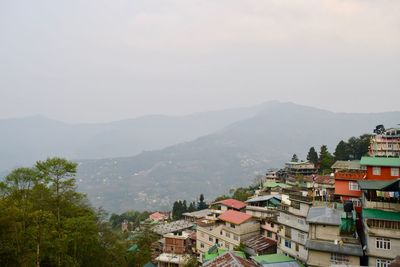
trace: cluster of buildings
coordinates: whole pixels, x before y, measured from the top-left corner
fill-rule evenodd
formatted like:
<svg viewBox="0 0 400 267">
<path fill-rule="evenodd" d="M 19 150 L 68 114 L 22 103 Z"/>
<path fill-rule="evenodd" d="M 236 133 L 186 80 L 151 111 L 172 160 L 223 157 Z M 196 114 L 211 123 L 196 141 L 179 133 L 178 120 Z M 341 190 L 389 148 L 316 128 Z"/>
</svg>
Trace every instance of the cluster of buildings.
<svg viewBox="0 0 400 267">
<path fill-rule="evenodd" d="M 308 162 L 290 162 L 286 164 L 285 175 L 272 171 L 268 172 L 262 184 L 252 197 L 244 202 L 232 199 L 227 199 L 211 203 L 208 209 L 184 214 L 184 220 L 165 224 L 157 227 L 168 230 L 162 231 L 158 230 L 163 240 L 159 255 L 154 256 L 154 261 L 159 266 L 184 266 L 188 259 L 195 257 L 202 266 L 366 266 L 389 267 L 400 253 L 400 129 L 389 129 L 384 132 L 373 136 L 371 142 L 369 155 L 357 161 L 337 161 L 332 165 L 333 174 L 325 176 L 318 175 L 315 166 Z"/>
</svg>

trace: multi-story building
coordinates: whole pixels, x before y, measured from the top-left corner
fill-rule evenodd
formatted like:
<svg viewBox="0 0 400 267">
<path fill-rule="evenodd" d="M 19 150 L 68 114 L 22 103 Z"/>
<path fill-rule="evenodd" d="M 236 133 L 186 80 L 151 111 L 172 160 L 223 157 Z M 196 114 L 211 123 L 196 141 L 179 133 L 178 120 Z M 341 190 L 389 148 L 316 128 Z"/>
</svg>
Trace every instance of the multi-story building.
<svg viewBox="0 0 400 267">
<path fill-rule="evenodd" d="M 377 157 L 362 157 L 360 164 L 366 167 L 367 171 L 366 180 L 391 180 L 396 178 L 400 178 L 400 157 L 395 158 Z"/>
<path fill-rule="evenodd" d="M 159 255 L 156 259 L 157 263 L 158 263 L 158 267 L 180 267 L 185 265 L 187 261 L 190 257 L 192 251 L 191 249 L 192 243 L 190 237 L 190 233 L 186 232 L 179 232 L 175 233 L 169 233 L 164 235 L 164 240 L 163 253 Z"/>
<path fill-rule="evenodd" d="M 337 161 L 331 166 L 334 171 L 335 185 L 335 189 L 334 193 L 337 199 L 339 199 L 343 203 L 348 200 L 352 201 L 357 211 L 360 212 L 361 202 L 360 198 L 361 196 L 361 192 L 357 182 L 359 180 L 363 180 L 367 178 L 366 168 L 361 167 L 359 159 L 354 161 Z"/>
<path fill-rule="evenodd" d="M 390 181 L 359 181 L 360 187 L 363 192 L 362 199 L 363 204 L 362 219 L 364 231 L 364 236 L 363 240 L 368 258 L 368 266 L 388 267 L 390 263 L 396 256 L 400 254 L 400 200 L 399 196 L 400 186 L 400 179 L 395 179 Z"/>
<path fill-rule="evenodd" d="M 333 265 L 349 265 L 360 266 L 360 257 L 363 256 L 363 252 L 361 244 L 356 234 L 355 217 L 355 213 L 345 213 L 341 210 L 324 207 L 311 207 L 307 217 L 307 221 L 309 225 L 309 231 L 308 240 L 306 244 L 308 251 L 308 255 L 307 266 L 318 266 L 327 267 Z"/>
<path fill-rule="evenodd" d="M 287 201 L 283 198 L 281 206 L 279 208 L 279 214 L 277 219 L 280 229 L 278 233 L 278 253 L 283 253 L 292 257 L 304 263 L 307 263 L 308 252 L 305 246 L 309 230 L 309 226 L 305 219 L 312 204 L 312 197 L 299 194 L 291 193 Z"/>
<path fill-rule="evenodd" d="M 216 218 L 212 217 L 211 216 L 197 222 L 196 235 L 197 240 L 196 244 L 198 252 L 202 255 L 206 252 L 215 245 L 224 249 L 232 250 L 242 242 L 247 240 L 254 236 L 258 235 L 260 232 L 260 225 L 259 221 L 248 214 L 234 210 L 229 210 L 224 212 Z M 199 261 L 203 261 L 201 256 Z"/>
<path fill-rule="evenodd" d="M 239 211 L 243 211 L 246 206 L 246 203 L 243 202 L 235 199 L 226 199 L 224 200 L 218 201 L 211 204 L 211 207 L 214 209 L 222 211 L 233 210 Z"/>
<path fill-rule="evenodd" d="M 281 195 L 262 195 L 250 199 L 246 201 L 247 206 L 246 207 L 246 213 L 260 220 L 261 226 L 261 234 L 265 236 L 274 240 L 278 240 L 278 234 L 277 236 L 278 229 L 278 225 L 276 220 L 278 211 L 277 208 L 281 202 Z"/>
<path fill-rule="evenodd" d="M 317 173 L 317 169 L 316 169 L 314 164 L 310 162 L 287 162 L 285 165 L 285 169 L 286 173 L 290 176 L 298 176 L 300 175 L 305 176 L 315 174 Z"/>
<path fill-rule="evenodd" d="M 400 157 L 400 128 L 391 128 L 386 130 L 381 134 L 374 135 L 371 139 L 370 148 L 370 156 L 387 157 Z"/>
</svg>

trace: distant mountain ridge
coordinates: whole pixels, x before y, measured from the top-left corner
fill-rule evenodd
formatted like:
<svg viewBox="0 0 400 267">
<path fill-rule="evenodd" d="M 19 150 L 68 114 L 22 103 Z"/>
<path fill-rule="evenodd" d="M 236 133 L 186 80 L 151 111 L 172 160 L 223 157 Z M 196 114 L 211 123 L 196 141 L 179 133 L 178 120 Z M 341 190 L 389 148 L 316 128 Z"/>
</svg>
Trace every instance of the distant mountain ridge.
<svg viewBox="0 0 400 267">
<path fill-rule="evenodd" d="M 282 167 L 284 162 L 289 160 L 294 152 L 303 159 L 310 146 L 315 146 L 318 150 L 320 145 L 327 144 L 332 153 L 338 141 L 370 132 L 378 124 L 393 126 L 399 122 L 400 112 L 373 113 L 369 114 L 339 113 L 288 103 L 271 102 L 264 105 L 262 109 L 251 117 L 240 119 L 213 133 L 200 137 L 195 140 L 178 144 L 159 150 L 144 152 L 134 157 L 116 158 L 84 161 L 80 162 L 78 178 L 80 191 L 87 192 L 94 205 L 101 206 L 111 211 L 122 211 L 128 209 L 155 209 L 170 208 L 173 201 L 180 199 L 193 200 L 202 192 L 210 199 L 226 192 L 229 188 L 249 184 L 256 174 L 261 173 L 272 167 Z"/>
<path fill-rule="evenodd" d="M 40 116 L 12 119 L 0 119 L 0 171 L 24 165 L 31 165 L 37 160 L 56 155 L 73 159 L 94 159 L 115 157 L 132 156 L 144 151 L 159 149 L 185 141 L 189 141 L 201 136 L 212 133 L 235 121 L 253 116 L 262 109 L 265 104 L 261 104 L 253 107 L 249 107 L 191 114 L 186 116 L 175 116 L 153 115 L 107 123 L 77 124 L 68 124 Z"/>
</svg>

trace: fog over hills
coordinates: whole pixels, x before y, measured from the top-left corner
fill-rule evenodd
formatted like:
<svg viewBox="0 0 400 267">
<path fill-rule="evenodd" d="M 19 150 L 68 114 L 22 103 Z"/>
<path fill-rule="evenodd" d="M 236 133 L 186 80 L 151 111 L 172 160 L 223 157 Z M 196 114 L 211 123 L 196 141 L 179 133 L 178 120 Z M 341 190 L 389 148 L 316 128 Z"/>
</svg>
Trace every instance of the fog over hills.
<svg viewBox="0 0 400 267">
<path fill-rule="evenodd" d="M 56 155 L 66 157 L 70 159 L 95 159 L 113 157 L 133 156 L 143 151 L 159 149 L 185 141 L 189 141 L 201 136 L 214 132 L 235 121 L 253 116 L 263 108 L 265 104 L 252 107 L 209 112 L 197 113 L 186 116 L 173 116 L 153 115 L 107 123 L 85 124 L 69 124 L 38 116 L 14 119 L 6 119 L 0 120 L 0 172 L 18 166 L 33 164 L 37 160 Z"/>
<path fill-rule="evenodd" d="M 318 149 L 321 144 L 327 144 L 332 152 L 340 140 L 366 133 L 371 133 L 376 124 L 383 124 L 394 127 L 400 121 L 400 112 L 374 113 L 369 114 L 337 113 L 289 103 L 270 102 L 264 105 L 258 113 L 250 117 L 233 122 L 222 129 L 189 142 L 185 142 L 155 151 L 144 152 L 138 155 L 131 157 L 81 161 L 79 168 L 79 190 L 87 192 L 94 205 L 101 206 L 111 211 L 122 211 L 128 209 L 154 209 L 169 208 L 173 201 L 180 199 L 194 200 L 200 193 L 204 193 L 208 199 L 227 192 L 229 188 L 249 184 L 256 174 L 265 172 L 270 167 L 281 167 L 295 152 L 303 159 L 310 146 L 314 146 Z"/>
</svg>

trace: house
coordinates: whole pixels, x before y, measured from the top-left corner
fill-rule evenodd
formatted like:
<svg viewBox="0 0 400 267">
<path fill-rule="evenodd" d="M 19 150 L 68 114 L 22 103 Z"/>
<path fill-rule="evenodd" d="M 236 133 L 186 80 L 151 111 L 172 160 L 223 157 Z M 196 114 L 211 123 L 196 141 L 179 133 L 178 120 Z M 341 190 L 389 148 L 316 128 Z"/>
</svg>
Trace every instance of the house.
<svg viewBox="0 0 400 267">
<path fill-rule="evenodd" d="M 202 261 L 203 254 L 216 244 L 219 248 L 224 248 L 228 250 L 234 250 L 235 247 L 240 245 L 240 243 L 245 241 L 256 235 L 258 235 L 260 231 L 260 223 L 254 218 L 252 216 L 245 213 L 234 210 L 227 210 L 216 218 L 210 216 L 203 220 L 197 221 L 196 235 L 197 239 L 197 251 L 201 254 L 200 261 Z"/>
<path fill-rule="evenodd" d="M 311 207 L 306 220 L 309 225 L 309 234 L 306 246 L 308 253 L 307 266 L 325 266 L 327 267 L 333 265 L 351 265 L 360 266 L 360 258 L 363 254 L 362 246 L 356 234 L 356 216 L 352 212 L 346 213 L 341 210 L 324 207 Z"/>
<path fill-rule="evenodd" d="M 175 266 L 177 267 L 184 266 L 187 261 L 191 256 L 193 243 L 191 242 L 190 235 L 192 233 L 183 231 L 184 232 L 170 233 L 163 235 L 165 241 L 164 242 L 163 253 L 159 255 L 156 259 L 159 267 L 169 266 L 173 267 Z"/>
<path fill-rule="evenodd" d="M 278 233 L 278 225 L 276 220 L 278 211 L 277 208 L 281 202 L 281 195 L 262 195 L 260 196 L 254 197 L 246 201 L 247 206 L 246 207 L 246 213 L 260 220 L 262 234 L 265 236 L 274 240 L 278 240 L 277 231 Z"/>
<path fill-rule="evenodd" d="M 183 213 L 184 220 L 191 222 L 195 222 L 196 221 L 204 218 L 212 214 L 212 211 L 209 209 L 205 209 L 203 210 L 196 211 L 192 212 L 189 212 Z"/>
<path fill-rule="evenodd" d="M 245 247 L 245 252 L 251 256 L 255 256 L 267 254 L 275 254 L 276 252 L 277 245 L 277 241 L 266 237 L 261 235 L 259 235 L 251 238 L 243 242 L 243 244 Z"/>
<path fill-rule="evenodd" d="M 379 157 L 362 157 L 360 164 L 367 168 L 367 173 L 366 180 L 390 180 L 400 178 L 400 157 L 395 158 Z"/>
<path fill-rule="evenodd" d="M 301 267 L 302 265 L 300 264 L 294 259 L 283 254 L 268 254 L 270 255 L 253 256 L 250 258 L 254 261 L 253 262 L 257 263 L 257 266 L 268 267 Z"/>
<path fill-rule="evenodd" d="M 307 162 L 287 162 L 285 165 L 285 170 L 289 176 L 305 176 L 315 174 L 317 173 L 317 169 L 316 169 L 314 164 L 310 162 L 306 161 Z"/>
<path fill-rule="evenodd" d="M 370 147 L 370 152 L 371 156 L 386 157 L 400 157 L 400 128 L 390 128 L 386 130 L 381 134 L 377 134 L 371 138 Z"/>
<path fill-rule="evenodd" d="M 155 212 L 151 214 L 150 213 L 149 218 L 150 220 L 159 222 L 164 221 L 169 219 L 169 213 L 161 212 Z"/>
<path fill-rule="evenodd" d="M 360 188 L 363 192 L 362 199 L 363 206 L 362 215 L 362 220 L 364 231 L 364 244 L 366 248 L 366 254 L 368 257 L 368 266 L 388 266 L 395 258 L 399 254 L 400 248 L 400 200 L 399 196 L 400 186 L 400 179 L 395 179 L 390 181 L 359 181 Z"/>
<path fill-rule="evenodd" d="M 279 213 L 277 220 L 280 228 L 278 234 L 278 247 L 277 252 L 279 253 L 288 255 L 306 264 L 308 257 L 308 252 L 305 247 L 307 239 L 309 228 L 306 218 L 309 210 L 312 205 L 312 196 L 305 196 L 300 193 L 289 193 L 288 201 L 284 200 L 279 208 Z"/>
<path fill-rule="evenodd" d="M 242 209 L 243 211 L 246 206 L 246 203 L 243 202 L 235 199 L 227 199 L 219 201 L 218 201 L 211 204 L 212 207 L 218 210 L 224 211 L 231 210 L 241 211 Z"/>
<path fill-rule="evenodd" d="M 236 253 L 231 251 L 227 251 L 221 255 L 209 261 L 205 262 L 202 266 L 213 267 L 223 267 L 221 266 L 230 267 L 257 267 L 257 265 L 251 261 L 246 259 L 243 255 L 239 255 Z"/>
<path fill-rule="evenodd" d="M 361 207 L 361 199 L 360 201 L 361 193 L 357 181 L 367 179 L 367 172 L 365 167 L 362 167 L 359 160 L 352 161 L 337 161 L 330 167 L 334 170 L 335 188 L 334 195 L 343 203 L 348 200 L 352 201 L 357 211 L 361 210 L 356 207 Z"/>
</svg>

